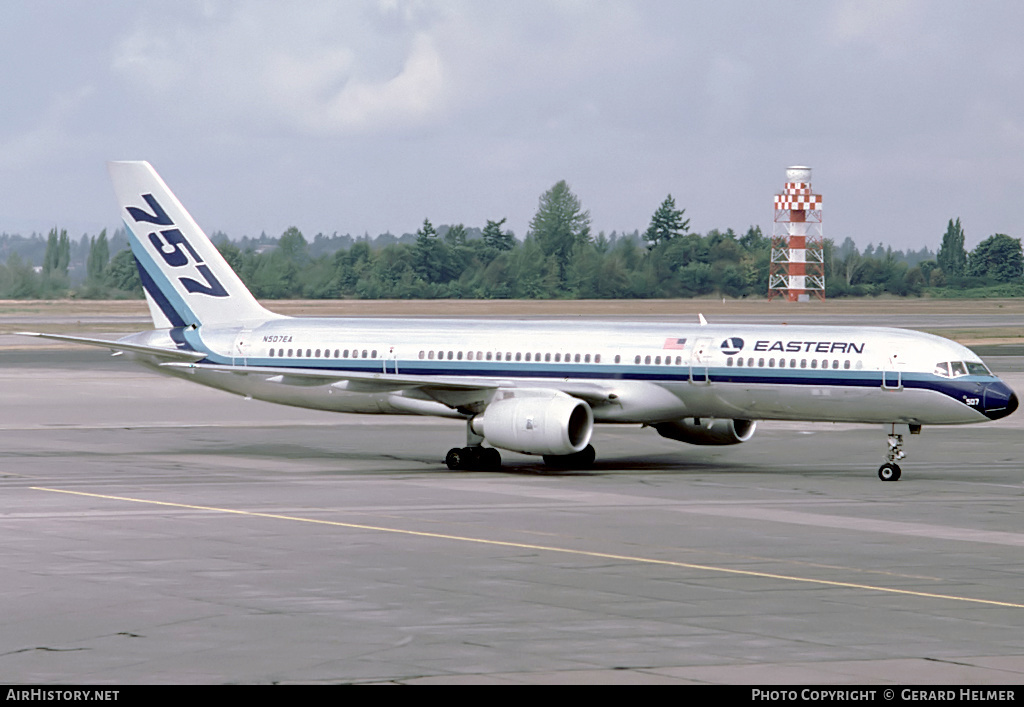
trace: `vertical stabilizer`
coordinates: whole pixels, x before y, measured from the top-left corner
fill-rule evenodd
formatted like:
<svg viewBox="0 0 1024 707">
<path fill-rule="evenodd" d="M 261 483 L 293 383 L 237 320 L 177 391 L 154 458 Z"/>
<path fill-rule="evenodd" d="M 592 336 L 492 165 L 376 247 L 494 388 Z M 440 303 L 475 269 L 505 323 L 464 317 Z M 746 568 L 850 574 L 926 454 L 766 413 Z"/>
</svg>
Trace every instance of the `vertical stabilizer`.
<svg viewBox="0 0 1024 707">
<path fill-rule="evenodd" d="M 148 162 L 110 162 L 108 166 L 123 220 L 128 228 L 130 241 L 156 327 L 181 327 L 261 321 L 278 317 L 259 304 L 202 230 L 196 223 Z"/>
</svg>

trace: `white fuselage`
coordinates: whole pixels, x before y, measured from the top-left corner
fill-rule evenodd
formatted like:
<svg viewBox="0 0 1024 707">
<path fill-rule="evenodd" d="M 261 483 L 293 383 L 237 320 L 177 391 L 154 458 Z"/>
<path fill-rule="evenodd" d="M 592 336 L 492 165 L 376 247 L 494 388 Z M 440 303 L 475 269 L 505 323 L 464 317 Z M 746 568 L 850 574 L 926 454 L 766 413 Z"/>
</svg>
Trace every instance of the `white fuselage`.
<svg viewBox="0 0 1024 707">
<path fill-rule="evenodd" d="M 899 329 L 835 327 L 663 324 L 581 321 L 278 318 L 269 321 L 185 330 L 148 332 L 130 337 L 133 342 L 156 346 L 186 345 L 207 354 L 207 363 L 246 369 L 268 367 L 276 370 L 265 375 L 232 376 L 222 370 L 180 369 L 171 371 L 210 386 L 267 401 L 331 411 L 388 414 L 428 414 L 467 418 L 471 409 L 402 384 L 404 377 L 484 382 L 501 389 L 556 389 L 589 400 L 595 422 L 647 424 L 690 417 L 879 423 L 958 424 L 985 421 L 985 393 L 995 384 L 1002 385 L 969 349 L 940 337 Z M 373 374 L 374 382 L 294 380 L 279 375 L 282 369 Z M 935 366 L 946 361 L 972 364 L 972 375 L 940 375 Z"/>
</svg>

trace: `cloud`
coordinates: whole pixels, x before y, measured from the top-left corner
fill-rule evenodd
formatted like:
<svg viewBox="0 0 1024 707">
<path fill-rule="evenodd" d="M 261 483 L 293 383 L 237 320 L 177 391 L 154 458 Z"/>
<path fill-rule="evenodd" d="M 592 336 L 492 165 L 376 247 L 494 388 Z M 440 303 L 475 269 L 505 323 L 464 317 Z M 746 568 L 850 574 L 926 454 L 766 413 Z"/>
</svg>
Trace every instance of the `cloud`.
<svg viewBox="0 0 1024 707">
<path fill-rule="evenodd" d="M 0 141 L 0 171 L 18 171 L 67 157 L 83 148 L 83 136 L 74 134 L 74 120 L 84 105 L 95 93 L 94 87 L 86 85 L 77 89 L 52 95 L 49 105 L 29 129 L 14 133 Z"/>
<path fill-rule="evenodd" d="M 287 3 L 254 2 L 219 6 L 208 2 L 195 13 L 143 14 L 115 49 L 112 68 L 149 107 L 153 117 L 166 116 L 168 121 L 217 126 L 233 130 L 282 131 L 303 134 L 356 134 L 422 125 L 442 115 L 447 93 L 444 64 L 429 31 L 437 15 L 425 12 L 421 3 L 392 1 L 373 4 L 304 3 L 300 13 Z"/>
<path fill-rule="evenodd" d="M 429 36 L 422 34 L 414 38 L 400 72 L 390 79 L 376 82 L 353 73 L 351 51 L 342 49 L 305 59 L 289 55 L 275 57 L 268 68 L 265 79 L 268 93 L 275 97 L 277 106 L 285 107 L 297 126 L 309 132 L 346 134 L 380 130 L 385 127 L 401 127 L 423 124 L 443 114 L 446 93 L 443 64 Z M 341 83 L 333 91 L 330 86 Z"/>
</svg>

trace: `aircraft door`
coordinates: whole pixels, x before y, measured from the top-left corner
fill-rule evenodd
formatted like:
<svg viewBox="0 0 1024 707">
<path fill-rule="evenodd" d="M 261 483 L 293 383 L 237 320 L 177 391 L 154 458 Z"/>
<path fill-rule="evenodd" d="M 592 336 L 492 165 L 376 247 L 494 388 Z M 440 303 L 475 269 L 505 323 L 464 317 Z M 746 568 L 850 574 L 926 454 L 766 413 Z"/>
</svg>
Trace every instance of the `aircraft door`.
<svg viewBox="0 0 1024 707">
<path fill-rule="evenodd" d="M 898 354 L 894 353 L 889 358 L 887 366 L 882 370 L 882 389 L 892 391 L 903 391 L 902 378 L 902 371 L 903 363 Z"/>
<path fill-rule="evenodd" d="M 383 371 L 385 374 L 392 373 L 396 375 L 399 373 L 397 355 L 396 355 L 394 346 L 389 346 L 383 359 Z"/>
<path fill-rule="evenodd" d="M 710 384 L 711 380 L 708 371 L 711 352 L 712 338 L 703 337 L 695 340 L 690 353 L 690 369 L 689 382 L 692 384 Z"/>
</svg>

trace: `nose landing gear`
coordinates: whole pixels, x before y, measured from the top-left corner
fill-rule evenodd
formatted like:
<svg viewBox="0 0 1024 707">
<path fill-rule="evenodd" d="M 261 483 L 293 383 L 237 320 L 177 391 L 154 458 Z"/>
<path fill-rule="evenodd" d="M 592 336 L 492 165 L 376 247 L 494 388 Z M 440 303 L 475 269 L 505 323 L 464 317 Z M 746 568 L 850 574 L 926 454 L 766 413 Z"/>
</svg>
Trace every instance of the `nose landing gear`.
<svg viewBox="0 0 1024 707">
<path fill-rule="evenodd" d="M 895 424 L 887 436 L 888 447 L 886 455 L 887 462 L 881 466 L 878 471 L 879 478 L 883 481 L 898 481 L 901 476 L 901 468 L 896 462 L 901 459 L 905 458 L 906 454 L 903 450 L 903 435 L 895 433 Z M 911 430 L 913 434 L 920 433 L 920 426 L 916 426 L 916 432 L 912 426 Z"/>
</svg>

